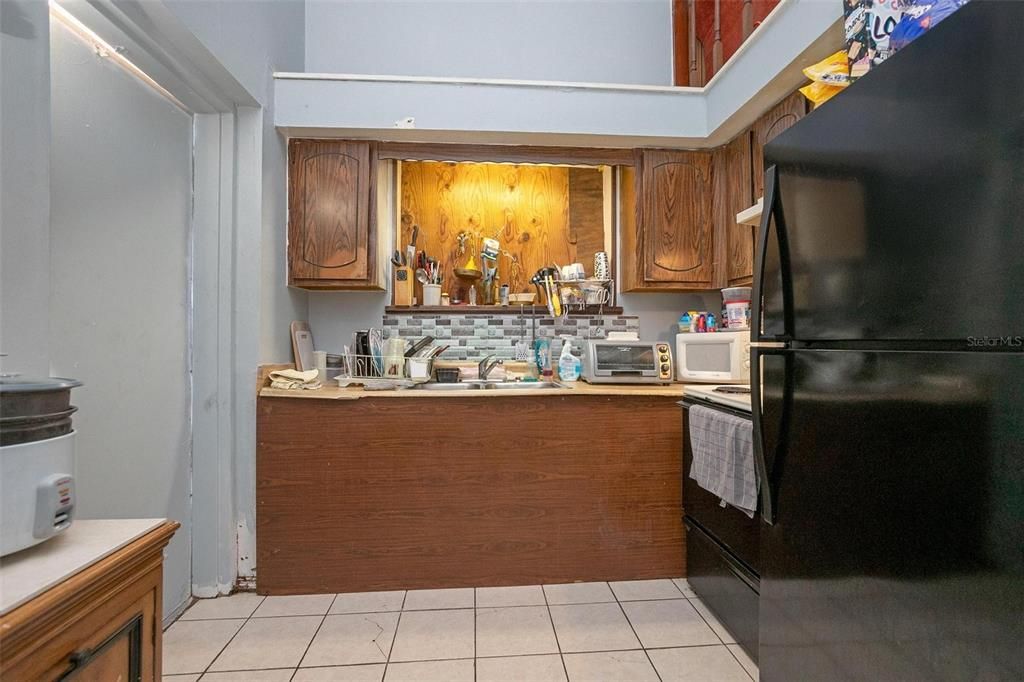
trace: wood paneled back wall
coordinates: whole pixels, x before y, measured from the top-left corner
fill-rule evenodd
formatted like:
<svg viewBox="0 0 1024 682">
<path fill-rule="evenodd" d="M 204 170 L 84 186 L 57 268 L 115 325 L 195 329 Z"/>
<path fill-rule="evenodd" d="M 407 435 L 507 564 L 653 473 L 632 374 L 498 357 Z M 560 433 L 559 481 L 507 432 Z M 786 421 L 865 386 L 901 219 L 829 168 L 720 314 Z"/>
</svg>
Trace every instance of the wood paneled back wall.
<svg viewBox="0 0 1024 682">
<path fill-rule="evenodd" d="M 406 161 L 401 164 L 399 247 L 403 249 L 409 243 L 414 225 L 420 226 L 417 248 L 438 259 L 444 274 L 443 290 L 454 297 L 460 284 L 452 270 L 465 266 L 469 251 L 473 253 L 478 269 L 482 266 L 477 250 L 480 242 L 472 237 L 467 244 L 467 255 L 459 256 L 457 237 L 462 230 L 498 239 L 503 250 L 515 256 L 518 263 L 503 253 L 498 262 L 499 284 L 509 284 L 513 293 L 534 290 L 528 281 L 535 271 L 547 265 L 583 262 L 591 275 L 594 252 L 608 247 L 604 245 L 602 174 L 598 168 L 481 163 Z M 483 294 L 478 284 L 478 302 L 483 303 Z"/>
</svg>

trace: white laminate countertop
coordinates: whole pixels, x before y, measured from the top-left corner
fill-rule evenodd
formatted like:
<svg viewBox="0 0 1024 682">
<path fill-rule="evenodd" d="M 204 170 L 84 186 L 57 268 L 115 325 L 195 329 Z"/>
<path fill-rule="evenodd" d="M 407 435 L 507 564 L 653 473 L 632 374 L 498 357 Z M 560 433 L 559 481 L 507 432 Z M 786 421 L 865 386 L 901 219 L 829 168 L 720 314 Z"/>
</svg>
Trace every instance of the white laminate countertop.
<svg viewBox="0 0 1024 682">
<path fill-rule="evenodd" d="M 163 524 L 165 519 L 76 520 L 68 530 L 45 542 L 0 558 L 0 616 L 7 613 Z"/>
</svg>

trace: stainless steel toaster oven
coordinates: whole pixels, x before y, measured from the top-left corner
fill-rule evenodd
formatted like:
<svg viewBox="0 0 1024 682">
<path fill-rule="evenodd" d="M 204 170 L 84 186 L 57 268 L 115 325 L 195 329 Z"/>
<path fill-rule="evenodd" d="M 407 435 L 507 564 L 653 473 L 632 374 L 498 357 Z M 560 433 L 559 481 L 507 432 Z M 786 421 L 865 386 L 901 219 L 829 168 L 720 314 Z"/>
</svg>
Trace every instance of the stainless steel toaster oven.
<svg viewBox="0 0 1024 682">
<path fill-rule="evenodd" d="M 584 344 L 582 379 L 590 383 L 646 383 L 667 384 L 673 381 L 672 354 L 670 344 L 663 342 L 650 342 L 634 340 L 589 339 Z"/>
</svg>

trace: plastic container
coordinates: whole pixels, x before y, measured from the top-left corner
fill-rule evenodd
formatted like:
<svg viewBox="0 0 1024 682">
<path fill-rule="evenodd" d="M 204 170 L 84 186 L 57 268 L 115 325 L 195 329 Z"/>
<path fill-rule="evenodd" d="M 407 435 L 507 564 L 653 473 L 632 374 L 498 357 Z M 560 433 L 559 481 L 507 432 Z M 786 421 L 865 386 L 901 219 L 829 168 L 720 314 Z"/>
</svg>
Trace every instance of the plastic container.
<svg viewBox="0 0 1024 682">
<path fill-rule="evenodd" d="M 549 339 L 541 338 L 534 341 L 535 361 L 538 367 L 538 371 L 541 376 L 549 377 L 553 374 L 551 360 L 551 348 Z"/>
<path fill-rule="evenodd" d="M 558 364 L 560 380 L 567 382 L 574 382 L 578 380 L 579 374 L 578 359 L 572 354 L 572 346 L 570 341 L 567 337 L 563 342 Z"/>
<path fill-rule="evenodd" d="M 436 379 L 438 383 L 459 383 L 459 368 L 440 368 L 440 367 L 435 370 Z"/>
<path fill-rule="evenodd" d="M 412 357 L 405 359 L 406 367 L 406 375 L 411 379 L 415 381 L 426 381 L 430 379 L 433 367 L 433 358 Z"/>
<path fill-rule="evenodd" d="M 727 316 L 727 326 L 730 330 L 739 329 L 748 329 L 750 324 L 751 287 L 734 287 L 721 290 Z"/>
</svg>

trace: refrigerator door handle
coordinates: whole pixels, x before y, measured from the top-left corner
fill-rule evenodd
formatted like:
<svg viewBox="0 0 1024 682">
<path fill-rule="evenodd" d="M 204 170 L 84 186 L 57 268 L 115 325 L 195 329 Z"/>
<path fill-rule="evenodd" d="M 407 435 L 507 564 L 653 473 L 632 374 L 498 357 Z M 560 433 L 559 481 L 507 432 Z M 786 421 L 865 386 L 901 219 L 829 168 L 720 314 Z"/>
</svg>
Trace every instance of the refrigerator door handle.
<svg viewBox="0 0 1024 682">
<path fill-rule="evenodd" d="M 765 178 L 765 195 L 758 235 L 758 242 L 753 281 L 751 320 L 751 327 L 752 347 L 762 340 L 763 328 L 763 314 L 762 305 L 764 272 L 768 246 L 768 233 L 775 201 L 775 184 L 776 174 L 775 167 L 773 166 L 766 171 Z M 754 367 L 752 362 L 751 367 L 752 379 L 750 384 L 754 383 L 753 377 Z"/>
<path fill-rule="evenodd" d="M 763 326 L 763 312 L 765 271 L 770 239 L 774 236 L 778 243 L 781 292 L 783 301 L 783 339 L 792 339 L 794 330 L 792 282 L 788 243 L 778 185 L 778 169 L 774 165 L 765 170 L 765 193 L 761 223 L 759 227 L 758 246 L 755 262 L 753 282 L 751 318 L 752 322 L 751 337 L 753 347 L 760 343 L 779 342 L 779 337 L 765 337 Z"/>
<path fill-rule="evenodd" d="M 765 195 L 754 274 L 752 298 L 752 320 L 750 364 L 750 376 L 754 456 L 761 489 L 762 517 L 767 524 L 774 524 L 777 513 L 769 472 L 764 433 L 764 420 L 762 401 L 761 370 L 763 354 L 788 348 L 790 344 L 775 337 L 765 337 L 763 326 L 763 305 L 765 270 L 770 238 L 778 239 L 779 263 L 783 304 L 783 338 L 791 339 L 793 332 L 793 300 L 788 246 L 779 194 L 777 166 L 772 165 L 765 172 Z"/>
<path fill-rule="evenodd" d="M 760 384 L 761 376 L 761 351 L 754 348 L 751 353 L 750 361 L 751 379 L 751 401 L 754 463 L 760 484 L 760 492 L 762 515 L 764 522 L 770 525 L 774 524 L 775 517 L 773 500 L 770 488 L 770 480 L 768 474 L 765 454 L 761 388 Z"/>
</svg>

